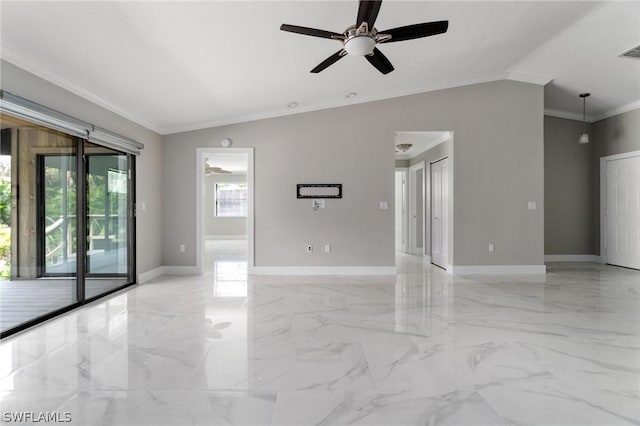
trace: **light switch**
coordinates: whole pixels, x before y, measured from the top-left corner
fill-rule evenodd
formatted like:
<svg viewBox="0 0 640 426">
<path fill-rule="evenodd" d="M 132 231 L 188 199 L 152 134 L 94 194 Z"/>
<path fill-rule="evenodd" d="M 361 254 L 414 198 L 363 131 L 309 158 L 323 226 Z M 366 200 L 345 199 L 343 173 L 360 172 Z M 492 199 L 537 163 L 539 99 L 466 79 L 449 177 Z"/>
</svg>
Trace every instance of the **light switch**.
<svg viewBox="0 0 640 426">
<path fill-rule="evenodd" d="M 534 201 L 529 201 L 528 204 L 528 210 L 536 210 L 537 208 L 537 203 Z"/>
<path fill-rule="evenodd" d="M 380 201 L 379 204 L 379 209 L 382 210 L 388 210 L 389 206 L 388 205 L 388 201 Z"/>
<path fill-rule="evenodd" d="M 140 203 L 140 207 L 142 211 L 145 211 L 146 209 L 146 203 L 145 201 L 141 201 Z"/>
</svg>

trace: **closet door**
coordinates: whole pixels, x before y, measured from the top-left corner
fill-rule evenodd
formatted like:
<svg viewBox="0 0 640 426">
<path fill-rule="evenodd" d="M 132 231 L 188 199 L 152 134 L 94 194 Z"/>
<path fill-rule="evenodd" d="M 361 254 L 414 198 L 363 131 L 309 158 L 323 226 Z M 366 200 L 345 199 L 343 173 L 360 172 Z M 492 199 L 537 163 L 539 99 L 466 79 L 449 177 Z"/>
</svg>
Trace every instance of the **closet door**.
<svg viewBox="0 0 640 426">
<path fill-rule="evenodd" d="M 448 176 L 448 159 L 446 158 L 431 164 L 432 200 L 432 263 L 446 269 L 448 258 L 448 207 L 449 203 Z"/>
</svg>

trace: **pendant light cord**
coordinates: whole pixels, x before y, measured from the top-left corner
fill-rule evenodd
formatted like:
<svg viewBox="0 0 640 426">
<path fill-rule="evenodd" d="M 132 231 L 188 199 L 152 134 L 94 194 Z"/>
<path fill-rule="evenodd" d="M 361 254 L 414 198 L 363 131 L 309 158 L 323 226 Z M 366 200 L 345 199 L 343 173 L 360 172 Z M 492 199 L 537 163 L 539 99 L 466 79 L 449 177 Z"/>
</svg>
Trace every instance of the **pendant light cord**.
<svg viewBox="0 0 640 426">
<path fill-rule="evenodd" d="M 583 133 L 586 133 L 586 97 L 583 97 Z"/>
</svg>

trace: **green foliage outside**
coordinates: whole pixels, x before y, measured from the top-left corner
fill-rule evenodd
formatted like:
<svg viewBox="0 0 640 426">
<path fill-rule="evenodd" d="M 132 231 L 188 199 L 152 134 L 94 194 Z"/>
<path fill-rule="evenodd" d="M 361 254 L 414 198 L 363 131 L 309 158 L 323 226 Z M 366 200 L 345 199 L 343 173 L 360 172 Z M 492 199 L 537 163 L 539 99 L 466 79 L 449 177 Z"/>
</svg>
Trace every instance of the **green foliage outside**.
<svg viewBox="0 0 640 426">
<path fill-rule="evenodd" d="M 10 227 L 11 209 L 11 188 L 10 175 L 11 177 L 10 163 L 3 161 L 0 165 L 0 279 L 7 279 L 10 277 L 11 231 Z"/>
<path fill-rule="evenodd" d="M 53 164 L 49 165 L 45 164 L 44 177 L 45 227 L 52 227 L 46 236 L 45 247 L 46 253 L 51 253 L 46 262 L 49 266 L 63 260 L 63 243 L 67 237 L 68 250 L 71 255 L 77 252 L 76 190 L 76 170 L 64 170 Z M 89 173 L 87 177 L 87 196 L 88 214 L 87 233 L 93 237 L 98 237 L 97 244 L 104 245 L 109 236 L 116 234 L 111 243 L 126 242 L 126 227 L 119 226 L 119 218 L 126 217 L 127 211 L 127 194 L 117 192 L 108 192 L 108 176 Z M 11 180 L 10 162 L 2 161 L 0 165 L 0 279 L 10 279 L 11 245 Z M 64 215 L 66 207 L 67 234 L 60 220 Z M 105 219 L 107 196 L 110 209 L 110 217 Z M 106 234 L 108 221 L 109 235 Z M 65 201 L 65 188 L 66 190 L 66 206 Z"/>
</svg>

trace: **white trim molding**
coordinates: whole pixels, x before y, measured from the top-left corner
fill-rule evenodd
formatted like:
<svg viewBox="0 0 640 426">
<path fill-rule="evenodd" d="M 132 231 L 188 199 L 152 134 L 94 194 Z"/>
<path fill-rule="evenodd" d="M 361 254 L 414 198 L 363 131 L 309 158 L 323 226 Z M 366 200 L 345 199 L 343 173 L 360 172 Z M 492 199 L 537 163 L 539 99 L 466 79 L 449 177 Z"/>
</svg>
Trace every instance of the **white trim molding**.
<svg viewBox="0 0 640 426">
<path fill-rule="evenodd" d="M 97 105 L 159 134 L 163 134 L 160 126 L 145 118 L 131 114 L 125 110 L 109 102 L 92 92 L 81 87 L 75 83 L 46 67 L 11 48 L 3 44 L 1 48 L 2 53 L 1 58 L 11 64 L 46 81 L 62 88 Z"/>
<path fill-rule="evenodd" d="M 600 263 L 600 255 L 544 255 L 544 262 L 591 262 Z"/>
<path fill-rule="evenodd" d="M 165 275 L 165 266 L 161 266 L 139 274 L 137 283 L 142 284 L 152 280 L 160 276 Z"/>
<path fill-rule="evenodd" d="M 628 104 L 618 107 L 607 112 L 594 118 L 594 121 L 599 121 L 608 118 L 631 111 L 638 109 L 640 109 L 640 100 L 637 100 Z"/>
<path fill-rule="evenodd" d="M 599 115 L 586 115 L 586 122 L 591 123 L 599 121 L 634 110 L 640 109 L 640 100 L 621 106 Z M 549 116 L 577 121 L 583 122 L 582 114 L 552 109 L 545 108 L 544 115 Z"/>
<path fill-rule="evenodd" d="M 365 276 L 392 275 L 396 275 L 396 266 L 390 266 L 318 266 L 255 266 L 250 274 L 255 275 L 360 275 Z"/>
<path fill-rule="evenodd" d="M 452 271 L 453 275 L 484 275 L 517 274 L 546 274 L 546 265 L 472 265 L 470 266 L 453 266 Z"/>
<path fill-rule="evenodd" d="M 581 114 L 545 108 L 544 111 L 544 115 L 559 118 L 577 121 L 582 122 L 583 118 Z M 592 116 L 586 115 L 586 122 L 591 123 L 595 121 Z"/>
</svg>

